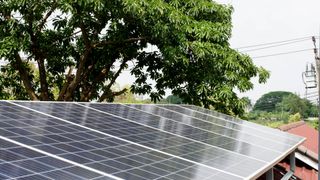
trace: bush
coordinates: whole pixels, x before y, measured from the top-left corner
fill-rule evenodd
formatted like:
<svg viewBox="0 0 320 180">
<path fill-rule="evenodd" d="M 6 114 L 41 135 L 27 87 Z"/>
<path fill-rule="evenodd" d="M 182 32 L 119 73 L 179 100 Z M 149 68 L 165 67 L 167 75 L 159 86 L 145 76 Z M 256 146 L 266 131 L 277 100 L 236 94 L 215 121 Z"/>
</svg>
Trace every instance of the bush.
<svg viewBox="0 0 320 180">
<path fill-rule="evenodd" d="M 301 120 L 301 116 L 300 113 L 297 113 L 293 115 L 290 115 L 289 119 L 289 123 L 296 122 Z"/>
</svg>

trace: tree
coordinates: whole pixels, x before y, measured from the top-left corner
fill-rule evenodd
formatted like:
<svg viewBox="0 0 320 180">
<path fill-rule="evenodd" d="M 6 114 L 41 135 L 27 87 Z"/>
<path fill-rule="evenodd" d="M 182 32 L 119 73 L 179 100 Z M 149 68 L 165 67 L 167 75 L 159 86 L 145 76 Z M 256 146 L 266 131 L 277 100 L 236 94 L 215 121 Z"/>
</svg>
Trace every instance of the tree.
<svg viewBox="0 0 320 180">
<path fill-rule="evenodd" d="M 183 100 L 184 99 L 182 99 L 177 96 L 173 95 L 169 95 L 166 99 L 167 103 L 172 104 L 183 104 L 184 103 Z"/>
<path fill-rule="evenodd" d="M 152 0 L 148 1 L 136 0 L 116 0 L 112 1 L 102 0 L 91 1 L 87 0 L 74 1 L 66 0 L 44 0 L 40 1 L 30 0 L 1 0 L 0 13 L 0 58 L 5 58 L 9 64 L 9 70 L 18 74 L 29 100 L 89 101 L 93 100 L 104 101 L 113 101 L 115 97 L 124 93 L 127 89 L 113 91 L 112 87 L 123 70 L 127 68 L 129 62 L 135 63 L 129 71 L 137 78 L 131 89 L 133 93 L 144 94 L 150 94 L 151 100 L 156 101 L 165 95 L 165 89 L 172 89 L 173 94 L 179 96 L 188 103 L 215 109 L 230 114 L 241 114 L 245 105 L 245 101 L 237 97 L 235 90 L 242 92 L 252 89 L 253 85 L 250 80 L 257 75 L 260 83 L 265 82 L 269 75 L 265 69 L 255 66 L 249 56 L 240 53 L 230 47 L 228 41 L 231 35 L 231 18 L 232 8 L 209 0 Z M 27 62 L 34 62 L 38 67 L 38 80 L 28 71 Z M 145 49 L 151 46 L 156 46 L 158 50 L 150 52 Z M 156 84 L 154 88 L 148 83 L 147 79 L 155 80 Z M 58 89 L 58 97 L 52 93 Z"/>
<path fill-rule="evenodd" d="M 298 96 L 294 94 L 290 94 L 290 95 L 284 97 L 281 102 L 276 105 L 277 109 L 280 111 L 284 111 L 288 112 L 292 114 L 296 114 L 299 113 L 299 114 L 304 116 L 305 118 L 306 114 L 307 106 L 305 102 Z"/>
<path fill-rule="evenodd" d="M 0 82 L 1 86 L 0 87 L 0 99 L 19 99 L 24 100 L 27 98 L 27 94 L 20 80 L 19 73 L 14 70 L 14 69 L 9 66 L 11 65 L 6 65 L 2 67 L 1 68 L 0 73 L 1 71 Z M 29 72 L 31 72 L 30 66 L 27 66 L 25 67 L 29 69 Z M 30 76 L 32 75 L 31 73 Z"/>
<path fill-rule="evenodd" d="M 248 112 L 252 109 L 252 103 L 250 98 L 248 97 L 244 97 L 242 98 L 245 104 L 245 111 Z"/>
<path fill-rule="evenodd" d="M 317 117 L 318 115 L 318 106 L 312 103 L 308 100 L 306 99 L 302 99 L 302 100 L 306 105 L 307 106 L 306 110 L 303 114 L 307 116 L 308 117 Z"/>
<path fill-rule="evenodd" d="M 311 103 L 311 102 L 306 99 L 302 99 L 298 96 L 294 94 L 290 94 L 290 95 L 284 97 L 282 101 L 276 105 L 278 111 L 285 111 L 290 113 L 293 114 L 299 113 L 301 115 L 306 118 L 307 117 L 313 117 L 317 116 L 317 107 Z"/>
<path fill-rule="evenodd" d="M 276 105 L 282 101 L 284 97 L 288 96 L 289 95 L 294 95 L 293 93 L 284 91 L 273 91 L 275 92 L 270 92 L 265 94 L 260 98 L 258 99 L 253 108 L 253 111 L 264 111 L 271 112 L 276 110 Z"/>
<path fill-rule="evenodd" d="M 130 90 L 130 85 L 126 84 L 128 85 L 125 85 L 123 89 L 127 89 L 127 91 L 120 95 L 115 97 L 114 100 L 114 102 L 121 103 L 142 103 L 146 104 L 151 103 L 150 99 L 145 99 L 145 100 L 137 98 L 135 96 Z M 121 85 L 116 84 L 113 89 L 113 90 L 118 91 L 121 89 L 120 86 Z"/>
</svg>

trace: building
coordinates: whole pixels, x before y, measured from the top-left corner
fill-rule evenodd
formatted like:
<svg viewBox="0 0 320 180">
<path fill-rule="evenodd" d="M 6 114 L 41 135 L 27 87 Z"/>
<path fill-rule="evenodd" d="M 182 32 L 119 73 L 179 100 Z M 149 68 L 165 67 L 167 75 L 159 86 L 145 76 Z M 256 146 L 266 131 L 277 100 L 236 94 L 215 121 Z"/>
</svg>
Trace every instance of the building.
<svg viewBox="0 0 320 180">
<path fill-rule="evenodd" d="M 298 122 L 297 122 L 282 126 L 279 129 L 295 135 L 301 136 L 306 138 L 306 140 L 303 144 L 299 146 L 295 154 L 296 160 L 296 166 L 294 175 L 299 179 L 314 180 L 318 179 L 318 131 L 313 128 L 308 126 L 304 121 L 300 121 Z M 285 160 L 278 164 L 280 166 L 279 170 L 282 171 L 281 168 L 288 170 L 290 166 L 288 160 Z"/>
</svg>

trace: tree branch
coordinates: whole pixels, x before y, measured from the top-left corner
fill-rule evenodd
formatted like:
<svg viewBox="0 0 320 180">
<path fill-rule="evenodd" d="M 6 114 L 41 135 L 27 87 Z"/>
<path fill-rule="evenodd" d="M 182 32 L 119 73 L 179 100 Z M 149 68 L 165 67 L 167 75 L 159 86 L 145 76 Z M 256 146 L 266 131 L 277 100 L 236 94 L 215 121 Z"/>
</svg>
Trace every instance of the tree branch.
<svg viewBox="0 0 320 180">
<path fill-rule="evenodd" d="M 121 95 L 127 91 L 129 90 L 126 88 L 125 88 L 122 90 L 117 92 L 113 92 L 113 96 L 115 96 L 113 97 Z"/>
<path fill-rule="evenodd" d="M 18 69 L 21 79 L 31 100 L 39 100 L 37 95 L 36 95 L 34 90 L 33 88 L 27 72 L 23 65 L 22 59 L 18 53 L 19 52 L 15 52 L 14 56 L 16 61 L 16 63 L 14 65 L 16 69 Z"/>
<path fill-rule="evenodd" d="M 33 29 L 32 20 L 34 19 L 27 19 L 29 27 L 27 29 L 31 39 L 31 50 L 35 57 L 35 61 L 36 60 L 38 64 L 40 81 L 41 91 L 41 100 L 49 100 L 49 94 L 46 71 L 44 63 L 44 55 L 39 45 L 38 38 L 36 34 L 34 34 Z M 29 18 L 33 18 L 32 16 Z"/>
<path fill-rule="evenodd" d="M 67 75 L 66 76 L 66 80 L 61 90 L 60 91 L 59 95 L 57 100 L 60 101 L 62 101 L 64 98 L 64 96 L 68 87 L 70 83 L 74 78 L 75 77 L 71 74 L 73 70 L 73 69 L 71 66 L 70 68 Z"/>
<path fill-rule="evenodd" d="M 104 78 L 105 80 L 105 77 L 109 74 L 110 70 L 111 67 L 114 62 L 113 60 L 112 63 L 110 63 L 106 66 L 100 71 L 99 75 L 96 76 L 92 82 L 90 87 L 88 87 L 87 92 L 87 97 L 86 97 L 88 100 L 92 98 L 90 97 L 95 94 L 96 86 L 98 82 L 103 81 Z"/>
<path fill-rule="evenodd" d="M 113 76 L 110 82 L 105 89 L 106 89 L 99 99 L 100 102 L 104 101 L 107 97 L 110 92 L 111 87 L 115 82 L 118 77 L 126 65 L 126 64 L 128 60 L 123 60 L 123 61 L 115 75 Z"/>
<path fill-rule="evenodd" d="M 124 93 L 129 89 L 125 88 L 124 89 L 120 90 L 122 91 L 112 92 L 109 90 L 111 92 L 103 94 L 99 99 L 99 102 L 101 102 L 105 100 L 105 99 L 109 99 L 107 100 L 109 101 L 113 100 L 113 98 L 120 95 Z"/>
<path fill-rule="evenodd" d="M 105 40 L 92 45 L 93 48 L 105 46 L 105 45 L 116 44 L 128 43 L 137 41 L 141 40 L 145 40 L 148 38 L 144 37 L 138 37 L 136 38 L 130 38 L 125 40 L 119 41 L 111 41 Z"/>
<path fill-rule="evenodd" d="M 90 44 L 90 39 L 89 41 L 88 35 L 84 26 L 83 22 L 81 22 L 80 27 L 82 34 L 83 39 L 85 44 L 85 50 L 83 55 L 81 55 L 80 60 L 79 66 L 78 66 L 75 78 L 73 80 L 70 84 L 65 95 L 64 99 L 65 101 L 69 101 L 72 100 L 73 93 L 76 87 L 77 87 L 81 80 L 85 64 L 91 52 L 92 48 Z"/>
<path fill-rule="evenodd" d="M 54 2 L 54 3 L 51 7 L 50 9 L 46 14 L 38 26 L 38 30 L 36 31 L 40 32 L 47 21 L 47 20 L 51 15 L 56 8 L 57 6 L 57 2 Z"/>
</svg>

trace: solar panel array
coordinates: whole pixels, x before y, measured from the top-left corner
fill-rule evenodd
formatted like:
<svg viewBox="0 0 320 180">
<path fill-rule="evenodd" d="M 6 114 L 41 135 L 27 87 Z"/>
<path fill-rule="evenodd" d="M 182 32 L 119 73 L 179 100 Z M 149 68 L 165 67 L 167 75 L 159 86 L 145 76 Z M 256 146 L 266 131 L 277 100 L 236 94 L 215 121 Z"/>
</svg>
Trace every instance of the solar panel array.
<svg viewBox="0 0 320 180">
<path fill-rule="evenodd" d="M 123 104 L 88 103 L 29 102 L 23 101 L 0 101 L 0 179 L 139 179 L 180 180 L 187 179 L 220 179 L 224 180 L 239 179 L 254 179 L 261 175 L 294 150 L 304 139 L 299 137 L 227 116 L 219 113 L 194 106 L 186 105 L 145 105 Z"/>
</svg>

